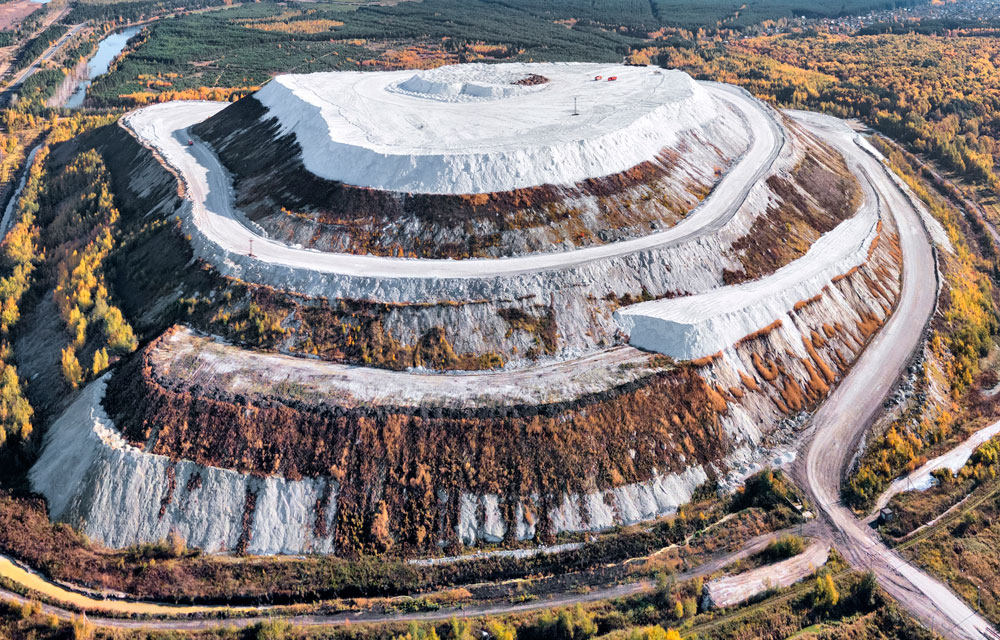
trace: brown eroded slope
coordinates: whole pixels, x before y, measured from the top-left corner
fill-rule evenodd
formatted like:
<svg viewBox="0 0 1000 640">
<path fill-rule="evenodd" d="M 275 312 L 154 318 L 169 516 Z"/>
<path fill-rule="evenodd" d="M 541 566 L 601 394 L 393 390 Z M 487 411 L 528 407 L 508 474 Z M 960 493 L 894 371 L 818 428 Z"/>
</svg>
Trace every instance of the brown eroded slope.
<svg viewBox="0 0 1000 640">
<path fill-rule="evenodd" d="M 340 483 L 335 526 L 339 552 L 426 549 L 440 540 L 456 541 L 462 495 L 499 495 L 502 518 L 513 523 L 518 506 L 524 508 L 540 539 L 548 539 L 553 517 L 565 518 L 564 495 L 591 494 L 700 466 L 730 472 L 728 456 L 741 447 L 761 447 L 760 437 L 778 437 L 785 419 L 814 409 L 890 312 L 898 292 L 898 243 L 888 224 L 868 261 L 834 280 L 825 293 L 801 304 L 785 319 L 743 338 L 728 358 L 715 357 L 652 373 L 599 392 L 587 392 L 562 401 L 537 404 L 502 400 L 457 408 L 436 400 L 403 407 L 385 401 L 343 403 L 343 392 L 308 378 L 279 380 L 268 388 L 257 375 L 255 388 L 231 387 L 256 356 L 230 345 L 233 367 L 212 368 L 194 352 L 168 349 L 169 336 L 159 339 L 116 372 L 109 385 L 104 407 L 127 438 L 145 451 L 260 475 L 332 477 Z M 509 374 L 498 372 L 483 375 L 483 393 L 489 395 L 490 378 Z M 378 370 L 371 369 L 364 384 L 379 385 Z M 581 506 L 583 524 L 599 522 Z M 789 335 L 806 335 L 802 344 L 790 345 Z"/>
<path fill-rule="evenodd" d="M 582 181 L 570 188 L 548 185 L 487 194 L 463 195 L 402 194 L 355 187 L 315 176 L 303 167 L 299 145 L 292 134 L 280 135 L 277 119 L 266 119 L 266 109 L 250 95 L 192 129 L 214 147 L 235 179 L 237 205 L 277 240 L 328 251 L 392 256 L 433 257 L 496 257 L 600 244 L 638 236 L 674 225 L 703 200 L 738 154 L 701 140 L 663 150 L 659 156 L 620 173 Z"/>
</svg>

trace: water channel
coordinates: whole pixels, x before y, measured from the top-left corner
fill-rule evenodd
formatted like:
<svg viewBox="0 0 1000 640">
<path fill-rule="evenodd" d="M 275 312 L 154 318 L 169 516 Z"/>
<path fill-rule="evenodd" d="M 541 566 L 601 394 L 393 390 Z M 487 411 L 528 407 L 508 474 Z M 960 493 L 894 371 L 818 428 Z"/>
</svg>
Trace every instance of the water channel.
<svg viewBox="0 0 1000 640">
<path fill-rule="evenodd" d="M 87 90 L 94 79 L 108 71 L 111 64 L 122 51 L 130 38 L 141 30 L 142 26 L 135 26 L 111 33 L 106 36 L 100 41 L 96 53 L 88 62 L 87 80 L 82 81 L 67 101 L 65 106 L 69 108 L 78 108 L 82 106 Z"/>
</svg>

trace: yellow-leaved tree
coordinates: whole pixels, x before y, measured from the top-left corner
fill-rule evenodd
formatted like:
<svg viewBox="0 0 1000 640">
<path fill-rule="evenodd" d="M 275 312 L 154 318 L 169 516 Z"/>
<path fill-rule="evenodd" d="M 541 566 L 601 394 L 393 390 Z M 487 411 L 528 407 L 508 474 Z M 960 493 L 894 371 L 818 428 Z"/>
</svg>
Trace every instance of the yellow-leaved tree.
<svg viewBox="0 0 1000 640">
<path fill-rule="evenodd" d="M 82 368 L 76 356 L 75 350 L 72 346 L 68 346 L 61 351 L 61 366 L 64 377 L 73 389 L 77 389 L 83 381 L 83 373 Z"/>
</svg>

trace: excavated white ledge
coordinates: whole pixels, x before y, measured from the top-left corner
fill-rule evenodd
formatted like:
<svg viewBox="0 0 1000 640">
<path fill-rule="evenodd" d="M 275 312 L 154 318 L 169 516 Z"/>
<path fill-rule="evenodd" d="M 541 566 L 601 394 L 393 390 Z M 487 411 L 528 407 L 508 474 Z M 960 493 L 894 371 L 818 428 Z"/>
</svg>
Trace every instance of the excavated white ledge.
<svg viewBox="0 0 1000 640">
<path fill-rule="evenodd" d="M 170 378 L 190 380 L 225 379 L 224 387 L 228 392 L 242 394 L 267 393 L 280 383 L 296 388 L 296 399 L 318 399 L 336 397 L 338 405 L 350 407 L 388 406 L 401 407 L 441 406 L 470 409 L 522 404 L 542 404 L 572 401 L 586 394 L 598 393 L 635 381 L 663 369 L 663 365 L 651 362 L 650 354 L 624 345 L 603 350 L 570 360 L 499 370 L 442 373 L 438 371 L 419 369 L 403 371 L 336 363 L 312 358 L 257 352 L 230 344 L 218 337 L 203 335 L 183 326 L 160 340 L 153 353 L 159 371 Z"/>
<path fill-rule="evenodd" d="M 828 561 L 830 549 L 829 543 L 815 541 L 801 553 L 785 560 L 733 575 L 720 577 L 707 583 L 704 588 L 703 609 L 731 607 L 742 603 L 759 594 L 769 590 L 787 587 L 812 575 Z"/>
<path fill-rule="evenodd" d="M 314 509 L 319 487 L 290 489 L 292 483 L 279 479 L 256 479 L 215 468 L 211 486 L 217 487 L 223 497 L 194 512 L 176 493 L 159 519 L 158 508 L 168 482 L 166 468 L 172 464 L 176 472 L 176 492 L 184 491 L 196 465 L 144 453 L 122 442 L 99 406 L 103 382 L 92 384 L 51 429 L 41 458 L 31 472 L 33 486 L 49 498 L 52 517 L 80 525 L 87 534 L 118 546 L 162 538 L 175 525 L 195 536 L 193 544 L 213 550 L 211 542 L 201 542 L 206 522 L 223 512 L 228 530 L 215 548 L 231 547 L 240 530 L 233 524 L 249 483 L 275 483 L 274 500 L 259 491 L 250 550 L 266 554 L 281 544 L 265 545 L 263 541 L 289 535 L 287 523 L 309 523 L 302 510 Z M 703 464 L 692 463 L 675 475 L 659 476 L 647 482 L 581 495 L 564 495 L 561 506 L 549 514 L 554 531 L 598 530 L 623 521 L 633 522 L 669 512 L 687 499 L 711 466 L 726 476 L 720 479 L 725 487 L 757 469 L 763 460 L 774 457 L 772 451 L 764 448 L 765 435 L 774 435 L 769 427 L 786 419 L 764 394 L 748 394 L 741 403 L 731 403 L 727 412 L 720 416 L 720 427 L 733 438 L 733 447 L 723 459 Z M 856 353 L 864 341 L 851 327 L 865 315 L 884 316 L 886 299 L 862 286 L 846 295 L 828 295 L 788 319 L 789 331 L 770 336 L 771 347 L 780 353 L 801 348 L 801 334 L 830 318 L 844 323 L 844 353 Z M 526 503 L 518 506 L 510 523 L 504 522 L 499 497 L 467 494 L 460 496 L 459 536 L 467 541 L 502 539 L 510 526 L 519 539 L 530 538 L 536 531 Z M 730 348 L 703 373 L 706 379 L 724 389 L 742 384 L 738 372 L 754 370 L 749 353 Z M 889 181 L 872 182 L 889 202 L 889 213 L 906 204 Z M 800 380 L 810 377 L 804 363 L 788 362 L 789 374 Z M 868 220 L 868 236 L 872 234 L 873 206 L 856 215 L 854 225 Z M 847 153 L 854 145 L 854 135 L 843 131 L 838 146 Z M 766 204 L 766 196 L 750 194 L 750 202 L 760 211 Z M 713 235 L 691 243 L 703 251 Z M 334 492 L 327 515 L 331 523 L 337 502 Z M 284 499 L 293 491 L 308 495 L 308 499 Z M 898 295 L 898 285 L 883 282 L 892 296 Z M 869 238 L 855 248 L 867 252 Z M 735 220 L 748 226 L 750 221 L 735 217 L 720 226 Z M 874 255 L 884 262 L 882 247 Z M 167 124 L 167 136 L 177 130 Z M 298 546 L 285 544 L 289 552 Z"/>
<path fill-rule="evenodd" d="M 678 359 L 687 360 L 705 357 L 729 348 L 741 338 L 771 324 L 792 310 L 796 304 L 819 295 L 832 279 L 863 263 L 877 234 L 878 212 L 876 206 L 863 206 L 860 212 L 820 237 L 804 256 L 784 266 L 771 275 L 748 283 L 723 287 L 696 295 L 638 303 L 618 310 L 616 317 L 633 346 L 662 353 Z"/>
<path fill-rule="evenodd" d="M 548 184 L 567 185 L 624 171 L 677 144 L 679 132 L 699 127 L 717 116 L 716 104 L 707 91 L 683 72 L 647 67 L 583 63 L 516 63 L 492 65 L 464 64 L 423 71 L 313 73 L 278 76 L 254 95 L 280 123 L 282 133 L 293 132 L 302 150 L 304 166 L 315 175 L 353 185 L 400 192 L 439 194 L 489 193 Z M 549 81 L 529 87 L 515 83 L 533 74 Z M 579 115 L 573 115 L 575 99 Z"/>
</svg>

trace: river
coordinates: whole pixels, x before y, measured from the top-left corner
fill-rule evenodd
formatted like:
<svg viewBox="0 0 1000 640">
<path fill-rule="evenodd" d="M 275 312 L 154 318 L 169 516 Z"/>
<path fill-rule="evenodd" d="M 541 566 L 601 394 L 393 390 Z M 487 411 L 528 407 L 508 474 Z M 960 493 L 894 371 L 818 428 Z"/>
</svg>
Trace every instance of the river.
<svg viewBox="0 0 1000 640">
<path fill-rule="evenodd" d="M 130 38 L 141 30 L 142 26 L 135 26 L 111 33 L 104 37 L 100 42 L 96 52 L 87 65 L 87 79 L 82 82 L 66 102 L 66 108 L 78 108 L 82 106 L 87 91 L 93 79 L 107 72 L 111 64 L 124 48 Z"/>
</svg>

